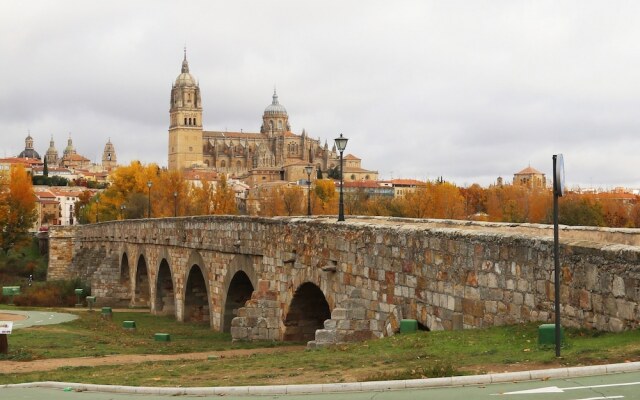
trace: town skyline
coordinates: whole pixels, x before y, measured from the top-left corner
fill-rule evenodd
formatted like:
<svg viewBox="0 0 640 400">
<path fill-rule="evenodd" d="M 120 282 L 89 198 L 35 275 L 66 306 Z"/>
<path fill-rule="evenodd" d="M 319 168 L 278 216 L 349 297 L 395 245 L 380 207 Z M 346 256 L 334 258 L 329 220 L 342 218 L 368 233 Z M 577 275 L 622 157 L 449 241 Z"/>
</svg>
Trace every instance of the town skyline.
<svg viewBox="0 0 640 400">
<path fill-rule="evenodd" d="M 0 65 L 0 72 L 8 79 L 0 99 L 3 156 L 16 156 L 24 147 L 24 139 L 30 131 L 37 151 L 43 156 L 52 134 L 60 152 L 70 134 L 78 151 L 94 162 L 100 162 L 105 142 L 111 138 L 121 165 L 135 160 L 167 166 L 170 85 L 179 71 L 185 41 L 192 72 L 202 87 L 204 130 L 259 132 L 263 109 L 268 105 L 275 85 L 295 133 L 303 131 L 331 144 L 340 133 L 351 139 L 345 152 L 359 156 L 367 168 L 379 171 L 380 179 L 403 178 L 433 180 L 440 176 L 461 186 L 477 183 L 485 186 L 531 165 L 551 177 L 551 155 L 564 153 L 567 186 L 640 188 L 640 179 L 634 171 L 640 123 L 634 114 L 640 82 L 633 70 L 637 56 L 625 50 L 638 33 L 632 17 L 638 6 L 627 4 L 606 8 L 599 2 L 500 2 L 482 6 L 471 2 L 400 2 L 390 13 L 382 2 L 372 2 L 364 9 L 353 2 L 312 2 L 306 5 L 277 0 L 272 8 L 250 0 L 237 4 L 193 2 L 186 5 L 165 1 L 152 7 L 150 2 L 97 4 L 69 1 L 57 6 L 35 1 L 24 3 L 8 1 L 8 12 L 0 17 L 0 49 L 11 62 Z M 270 23 L 286 10 L 288 18 L 277 24 Z M 178 9 L 189 19 L 171 19 Z M 240 22 L 254 26 L 254 33 L 244 31 Z M 220 23 L 207 25 L 208 17 Z"/>
</svg>

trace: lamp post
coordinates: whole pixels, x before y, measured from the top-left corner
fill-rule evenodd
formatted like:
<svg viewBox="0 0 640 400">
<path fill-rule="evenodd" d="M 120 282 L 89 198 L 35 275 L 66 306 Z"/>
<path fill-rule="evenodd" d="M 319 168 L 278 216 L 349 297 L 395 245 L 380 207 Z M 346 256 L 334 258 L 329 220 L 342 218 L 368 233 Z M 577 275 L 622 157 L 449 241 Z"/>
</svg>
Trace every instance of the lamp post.
<svg viewBox="0 0 640 400">
<path fill-rule="evenodd" d="M 338 221 L 345 221 L 344 215 L 344 211 L 343 188 L 343 152 L 345 149 L 347 144 L 348 138 L 343 137 L 342 132 L 338 138 L 334 139 L 336 146 L 340 153 L 340 183 L 339 206 L 339 212 Z"/>
<path fill-rule="evenodd" d="M 121 218 L 122 219 L 124 220 L 124 213 L 126 209 L 126 205 L 123 204 L 120 206 Z"/>
<path fill-rule="evenodd" d="M 311 212 L 310 190 L 311 180 L 310 176 L 314 169 L 312 165 L 308 165 L 304 167 L 304 169 L 308 177 L 307 183 L 308 191 L 307 195 L 308 193 L 307 199 L 308 197 L 307 211 L 307 215 L 310 216 L 312 215 Z"/>
<path fill-rule="evenodd" d="M 152 182 L 150 181 L 147 182 L 148 190 L 148 218 L 151 218 L 151 206 L 150 195 L 152 184 Z"/>
<path fill-rule="evenodd" d="M 99 198 L 96 198 L 96 223 L 100 222 L 99 221 Z"/>
<path fill-rule="evenodd" d="M 176 191 L 173 192 L 174 200 L 174 217 L 177 217 L 177 200 L 178 192 Z"/>
</svg>

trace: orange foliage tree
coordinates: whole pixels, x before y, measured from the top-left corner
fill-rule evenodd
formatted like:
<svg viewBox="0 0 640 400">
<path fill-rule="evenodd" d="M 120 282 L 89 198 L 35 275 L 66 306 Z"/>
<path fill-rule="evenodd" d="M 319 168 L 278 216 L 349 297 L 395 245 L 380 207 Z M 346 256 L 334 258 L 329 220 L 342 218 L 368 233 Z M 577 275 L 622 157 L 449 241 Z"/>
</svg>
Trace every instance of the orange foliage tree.
<svg viewBox="0 0 640 400">
<path fill-rule="evenodd" d="M 19 248 L 29 243 L 30 239 L 29 231 L 33 226 L 37 218 L 36 211 L 36 199 L 33 191 L 32 180 L 22 165 L 13 165 L 9 172 L 9 177 L 3 177 L 3 184 L 0 188 L 0 247 L 5 254 L 12 248 Z"/>
</svg>

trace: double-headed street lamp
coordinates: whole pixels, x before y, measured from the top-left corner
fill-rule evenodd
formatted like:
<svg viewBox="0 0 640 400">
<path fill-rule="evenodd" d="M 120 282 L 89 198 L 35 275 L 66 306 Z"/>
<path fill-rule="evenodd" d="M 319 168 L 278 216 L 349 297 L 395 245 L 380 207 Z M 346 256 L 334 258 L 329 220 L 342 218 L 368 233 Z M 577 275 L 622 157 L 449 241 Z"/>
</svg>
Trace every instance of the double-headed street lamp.
<svg viewBox="0 0 640 400">
<path fill-rule="evenodd" d="M 152 184 L 152 182 L 150 181 L 147 182 L 148 190 L 148 218 L 152 217 L 151 216 L 151 206 L 150 195 Z"/>
<path fill-rule="evenodd" d="M 307 195 L 308 200 L 307 215 L 310 216 L 312 215 L 311 212 L 310 190 L 311 180 L 310 176 L 313 171 L 314 167 L 312 165 L 308 165 L 304 167 L 304 169 L 308 177 L 307 183 L 308 191 L 308 197 Z"/>
<path fill-rule="evenodd" d="M 340 185 L 339 206 L 339 210 L 338 221 L 345 221 L 344 214 L 343 186 L 343 151 L 345 150 L 348 140 L 348 138 L 343 137 L 342 132 L 338 138 L 334 139 L 336 147 L 340 153 Z"/>
<path fill-rule="evenodd" d="M 174 217 L 177 217 L 177 200 L 178 192 L 176 191 L 173 192 L 174 202 Z"/>
</svg>

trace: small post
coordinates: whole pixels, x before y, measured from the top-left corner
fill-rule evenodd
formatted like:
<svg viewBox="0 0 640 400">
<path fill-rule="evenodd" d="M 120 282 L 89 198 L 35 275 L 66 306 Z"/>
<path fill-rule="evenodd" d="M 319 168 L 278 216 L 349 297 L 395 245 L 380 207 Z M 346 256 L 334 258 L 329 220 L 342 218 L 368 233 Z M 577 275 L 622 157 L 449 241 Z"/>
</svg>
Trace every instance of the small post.
<svg viewBox="0 0 640 400">
<path fill-rule="evenodd" d="M 82 307 L 82 304 L 80 298 L 83 293 L 83 289 L 79 288 L 78 288 L 74 290 L 74 291 L 77 297 L 77 301 L 75 307 Z"/>
</svg>

